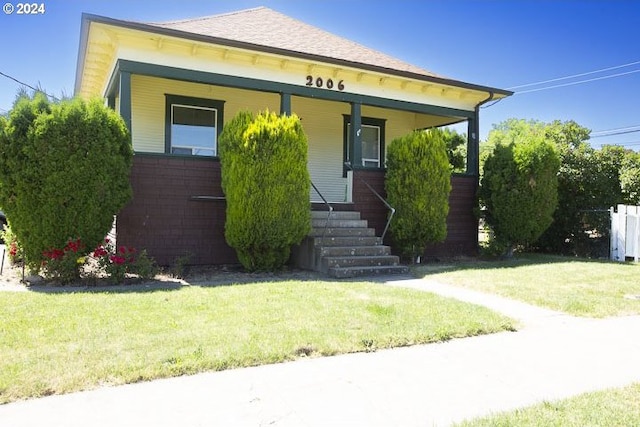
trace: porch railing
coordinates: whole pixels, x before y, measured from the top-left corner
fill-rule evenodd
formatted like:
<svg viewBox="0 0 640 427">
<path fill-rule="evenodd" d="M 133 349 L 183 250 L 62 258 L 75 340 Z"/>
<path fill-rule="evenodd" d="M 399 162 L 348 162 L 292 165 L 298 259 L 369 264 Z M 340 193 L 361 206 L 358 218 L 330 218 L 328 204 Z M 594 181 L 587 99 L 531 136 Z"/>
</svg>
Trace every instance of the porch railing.
<svg viewBox="0 0 640 427">
<path fill-rule="evenodd" d="M 322 194 L 313 182 L 311 180 L 311 184 L 316 193 L 318 194 L 323 202 L 328 208 L 328 213 L 325 225 L 322 236 L 323 240 L 324 238 L 333 212 L 333 208 L 331 205 Z"/>
<path fill-rule="evenodd" d="M 387 221 L 385 227 L 381 236 L 381 240 L 383 241 L 392 219 L 395 214 L 396 210 L 366 181 L 361 177 L 357 176 L 360 181 L 385 205 L 389 212 Z M 350 162 L 344 162 L 345 167 L 352 171 L 353 174 L 356 175 Z"/>
</svg>

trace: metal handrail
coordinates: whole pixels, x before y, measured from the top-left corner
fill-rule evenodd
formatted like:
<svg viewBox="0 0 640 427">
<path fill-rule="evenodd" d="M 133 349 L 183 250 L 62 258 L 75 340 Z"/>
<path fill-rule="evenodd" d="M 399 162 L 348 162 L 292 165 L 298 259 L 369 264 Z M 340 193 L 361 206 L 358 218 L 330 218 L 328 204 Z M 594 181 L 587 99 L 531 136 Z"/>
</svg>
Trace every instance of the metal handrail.
<svg viewBox="0 0 640 427">
<path fill-rule="evenodd" d="M 384 238 L 389 227 L 391 221 L 396 211 L 372 186 L 362 178 L 359 175 L 358 178 L 382 203 L 386 206 L 390 213 L 388 216 L 388 219 L 381 237 L 381 240 L 384 241 Z M 354 170 L 350 162 L 344 162 L 345 167 L 354 172 Z"/>
<path fill-rule="evenodd" d="M 320 197 L 321 199 L 328 208 L 328 214 L 324 229 L 322 236 L 322 239 L 324 239 L 333 211 L 333 208 L 325 198 L 313 182 L 312 180 L 311 184 L 313 188 Z"/>
</svg>

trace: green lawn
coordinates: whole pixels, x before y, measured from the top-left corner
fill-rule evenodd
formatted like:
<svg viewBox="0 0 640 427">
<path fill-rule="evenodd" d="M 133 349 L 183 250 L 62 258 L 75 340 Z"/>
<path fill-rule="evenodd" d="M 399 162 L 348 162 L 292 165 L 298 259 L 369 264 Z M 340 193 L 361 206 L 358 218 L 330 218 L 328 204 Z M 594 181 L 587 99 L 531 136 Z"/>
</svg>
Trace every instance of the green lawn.
<svg viewBox="0 0 640 427">
<path fill-rule="evenodd" d="M 496 294 L 579 316 L 600 317 L 640 314 L 640 300 L 627 299 L 624 295 L 640 295 L 640 264 L 607 262 L 564 257 L 527 254 L 518 256 L 512 260 L 491 262 L 477 262 L 423 265 L 415 268 L 416 275 L 437 281 L 461 286 L 480 291 Z"/>
<path fill-rule="evenodd" d="M 581 427 L 640 426 L 640 384 L 635 384 L 627 387 L 585 394 L 572 398 L 555 402 L 545 402 L 531 407 L 456 424 L 460 427 L 510 427 L 514 426 L 523 427 L 548 427 L 552 426 L 565 427 Z"/>
<path fill-rule="evenodd" d="M 283 281 L 212 287 L 186 287 L 181 289 L 141 292 L 88 292 L 70 293 L 2 292 L 0 299 L 0 403 L 26 398 L 88 389 L 105 384 L 119 384 L 199 372 L 280 362 L 308 356 L 330 355 L 431 342 L 514 329 L 511 320 L 483 308 L 443 298 L 424 292 L 394 288 L 368 283 L 307 281 Z"/>
</svg>

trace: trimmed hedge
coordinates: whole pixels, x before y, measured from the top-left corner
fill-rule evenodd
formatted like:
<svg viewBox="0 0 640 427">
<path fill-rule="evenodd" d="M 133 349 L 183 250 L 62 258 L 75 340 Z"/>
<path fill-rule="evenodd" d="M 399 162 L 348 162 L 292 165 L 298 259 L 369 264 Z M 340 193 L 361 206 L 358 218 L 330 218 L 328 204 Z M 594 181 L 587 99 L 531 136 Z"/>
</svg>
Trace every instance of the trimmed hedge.
<svg viewBox="0 0 640 427">
<path fill-rule="evenodd" d="M 78 256 L 87 254 L 97 246 L 112 227 L 113 217 L 131 197 L 129 174 L 133 153 L 129 134 L 122 119 L 99 99 L 86 102 L 77 98 L 52 105 L 42 93 L 35 93 L 33 97 L 21 96 L 16 102 L 0 132 L 0 204 L 10 221 L 11 227 L 22 247 L 27 264 L 37 272 L 45 259 L 44 252 L 63 248 L 71 241 L 81 240 L 83 247 Z"/>
<path fill-rule="evenodd" d="M 291 246 L 301 242 L 311 229 L 310 196 L 310 178 L 307 167 L 307 140 L 298 116 L 279 116 L 266 110 L 255 117 L 249 112 L 240 112 L 226 125 L 219 139 L 223 191 L 227 199 L 225 234 L 226 242 L 236 250 L 239 260 L 248 271 L 280 269 L 289 259 Z"/>
<path fill-rule="evenodd" d="M 447 233 L 446 221 L 449 209 L 448 199 L 451 188 L 451 168 L 444 139 L 443 131 L 439 129 L 431 129 L 426 131 L 417 131 L 403 137 L 394 139 L 387 150 L 387 168 L 385 187 L 389 203 L 396 209 L 396 213 L 390 225 L 391 236 L 395 246 L 405 255 L 413 260 L 424 252 L 427 244 L 445 241 Z"/>
</svg>

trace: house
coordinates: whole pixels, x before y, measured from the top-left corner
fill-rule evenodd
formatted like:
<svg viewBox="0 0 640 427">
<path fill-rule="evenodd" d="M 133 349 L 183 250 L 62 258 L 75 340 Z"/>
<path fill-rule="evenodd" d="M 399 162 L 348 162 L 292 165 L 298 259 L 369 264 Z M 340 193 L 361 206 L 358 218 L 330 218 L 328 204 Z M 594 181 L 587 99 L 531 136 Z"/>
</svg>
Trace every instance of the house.
<svg viewBox="0 0 640 427">
<path fill-rule="evenodd" d="M 429 248 L 427 255 L 474 254 L 477 250 L 477 221 L 473 212 L 478 181 L 478 109 L 483 103 L 509 96 L 511 92 L 443 77 L 304 23 L 264 7 L 213 16 L 160 23 L 135 22 L 83 14 L 75 90 L 82 97 L 99 96 L 120 113 L 131 132 L 135 154 L 131 176 L 134 197 L 117 217 L 117 239 L 124 244 L 146 249 L 162 265 L 188 253 L 195 264 L 221 264 L 238 262 L 234 252 L 224 240 L 225 202 L 220 183 L 220 164 L 217 157 L 217 137 L 224 126 L 239 110 L 293 112 L 300 116 L 309 141 L 309 171 L 317 191 L 312 191 L 313 207 L 325 209 L 323 198 L 337 211 L 356 211 L 380 237 L 386 225 L 388 210 L 371 189 L 384 196 L 385 148 L 393 139 L 416 129 L 466 122 L 468 127 L 467 172 L 453 176 L 447 241 Z"/>
</svg>

